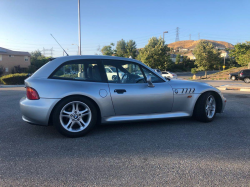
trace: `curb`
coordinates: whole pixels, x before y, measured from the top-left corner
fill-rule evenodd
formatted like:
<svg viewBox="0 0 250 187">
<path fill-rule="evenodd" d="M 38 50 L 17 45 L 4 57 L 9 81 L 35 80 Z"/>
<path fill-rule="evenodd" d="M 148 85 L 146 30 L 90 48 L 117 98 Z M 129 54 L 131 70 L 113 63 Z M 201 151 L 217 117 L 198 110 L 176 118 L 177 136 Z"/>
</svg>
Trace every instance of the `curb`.
<svg viewBox="0 0 250 187">
<path fill-rule="evenodd" d="M 247 88 L 241 88 L 240 91 L 245 91 L 250 92 L 250 88 L 246 89 Z"/>
<path fill-rule="evenodd" d="M 7 88 L 20 87 L 25 87 L 25 85 L 0 85 L 0 88 Z"/>
<path fill-rule="evenodd" d="M 240 87 L 217 87 L 217 89 L 222 90 L 234 90 L 243 91 L 250 92 L 250 87 L 244 87 L 246 88 L 242 87 L 244 88 Z"/>
</svg>

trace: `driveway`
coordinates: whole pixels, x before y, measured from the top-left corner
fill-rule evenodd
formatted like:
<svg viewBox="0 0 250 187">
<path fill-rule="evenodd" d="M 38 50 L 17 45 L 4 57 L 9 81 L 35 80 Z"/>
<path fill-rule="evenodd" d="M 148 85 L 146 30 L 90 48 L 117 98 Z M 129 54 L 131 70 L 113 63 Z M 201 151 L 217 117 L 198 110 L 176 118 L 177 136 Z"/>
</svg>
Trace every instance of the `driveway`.
<svg viewBox="0 0 250 187">
<path fill-rule="evenodd" d="M 188 119 L 161 120 L 136 123 L 120 123 L 100 126 L 85 137 L 74 139 L 66 138 L 57 133 L 54 127 L 33 126 L 22 121 L 18 102 L 25 93 L 24 88 L 0 88 L 0 176 L 0 186 L 249 186 L 250 176 L 250 101 L 250 94 L 234 91 L 224 91 L 224 95 L 228 100 L 225 113 L 218 114 L 213 123 L 203 123 Z"/>
</svg>

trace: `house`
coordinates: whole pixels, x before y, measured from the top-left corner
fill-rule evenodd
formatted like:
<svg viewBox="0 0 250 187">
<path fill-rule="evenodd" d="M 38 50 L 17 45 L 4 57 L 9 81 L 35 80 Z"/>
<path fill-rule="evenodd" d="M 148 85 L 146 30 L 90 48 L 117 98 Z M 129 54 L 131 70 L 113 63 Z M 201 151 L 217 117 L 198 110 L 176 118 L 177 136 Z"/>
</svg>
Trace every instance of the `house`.
<svg viewBox="0 0 250 187">
<path fill-rule="evenodd" d="M 16 71 L 17 67 L 21 67 L 19 69 L 20 72 L 23 72 L 31 65 L 30 58 L 31 55 L 28 52 L 14 51 L 1 47 L 0 48 L 0 66 L 3 66 L 5 69 L 5 74 L 13 73 L 12 72 L 13 70 Z"/>
<path fill-rule="evenodd" d="M 229 58 L 229 52 L 224 50 L 219 51 L 221 52 L 220 57 L 224 57 L 222 58 L 226 57 L 224 58 Z"/>
<path fill-rule="evenodd" d="M 189 58 L 191 60 L 195 60 L 196 59 L 193 53 L 191 52 L 183 55 L 188 57 L 186 58 Z"/>
<path fill-rule="evenodd" d="M 171 61 L 175 63 L 176 61 L 176 59 L 177 55 L 175 54 L 170 54 L 170 59 L 173 60 Z M 180 62 L 184 61 L 183 60 L 182 54 L 180 57 Z"/>
</svg>

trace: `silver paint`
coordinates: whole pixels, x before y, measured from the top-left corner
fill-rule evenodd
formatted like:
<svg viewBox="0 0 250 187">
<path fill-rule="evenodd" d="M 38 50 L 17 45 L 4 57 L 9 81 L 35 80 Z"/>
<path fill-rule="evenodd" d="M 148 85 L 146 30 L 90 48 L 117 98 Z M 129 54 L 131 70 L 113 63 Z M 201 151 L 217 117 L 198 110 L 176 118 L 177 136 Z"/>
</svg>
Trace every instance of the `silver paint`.
<svg viewBox="0 0 250 187">
<path fill-rule="evenodd" d="M 98 82 L 92 82 L 68 80 L 50 79 L 48 78 L 53 71 L 64 62 L 79 59 L 109 59 L 130 61 L 141 65 L 153 72 L 153 70 L 137 60 L 118 57 L 102 56 L 98 55 L 96 56 L 74 56 L 60 57 L 46 64 L 42 67 L 29 78 L 25 80 L 25 85 L 36 89 L 40 97 L 40 100 L 29 100 L 25 97 L 21 99 L 20 106 L 24 121 L 31 123 L 43 125 L 48 125 L 51 113 L 56 104 L 62 99 L 69 96 L 77 95 L 86 97 L 94 101 L 100 110 L 101 120 L 104 123 L 119 121 L 162 118 L 179 117 L 183 117 L 192 116 L 194 107 L 197 100 L 201 94 L 210 91 L 218 93 L 222 101 L 222 110 L 218 112 L 224 112 L 226 100 L 219 90 L 205 83 L 200 83 L 192 81 L 177 80 L 173 79 L 169 81 L 158 75 L 165 82 L 159 83 L 153 83 L 153 87 L 149 87 L 148 83 L 128 84 L 122 84 Z M 122 94 L 118 94 L 113 91 L 116 89 L 124 89 L 127 91 Z M 107 91 L 106 95 L 103 90 Z M 190 98 L 187 96 L 193 96 Z"/>
</svg>

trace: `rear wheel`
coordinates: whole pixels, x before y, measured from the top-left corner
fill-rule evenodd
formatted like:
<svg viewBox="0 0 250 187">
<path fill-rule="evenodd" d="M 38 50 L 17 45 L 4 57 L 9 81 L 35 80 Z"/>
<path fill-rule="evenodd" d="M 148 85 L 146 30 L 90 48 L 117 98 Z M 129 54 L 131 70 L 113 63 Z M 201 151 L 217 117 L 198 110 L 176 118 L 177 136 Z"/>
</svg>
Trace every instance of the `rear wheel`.
<svg viewBox="0 0 250 187">
<path fill-rule="evenodd" d="M 93 128 L 97 121 L 97 112 L 95 107 L 93 103 L 89 99 L 82 97 L 70 97 L 63 100 L 56 106 L 55 111 L 53 115 L 53 122 L 58 131 L 62 134 L 68 137 L 79 137 L 84 135 L 88 132 Z"/>
<path fill-rule="evenodd" d="M 202 94 L 199 98 L 195 106 L 194 113 L 194 118 L 198 120 L 199 121 L 205 122 L 209 122 L 213 121 L 214 118 L 216 114 L 216 101 L 214 96 L 213 93 L 209 92 Z"/>
<path fill-rule="evenodd" d="M 235 78 L 237 77 L 233 76 L 232 75 L 231 80 L 235 81 L 237 79 Z"/>
<path fill-rule="evenodd" d="M 244 82 L 246 83 L 250 83 L 250 78 L 244 78 Z"/>
</svg>

